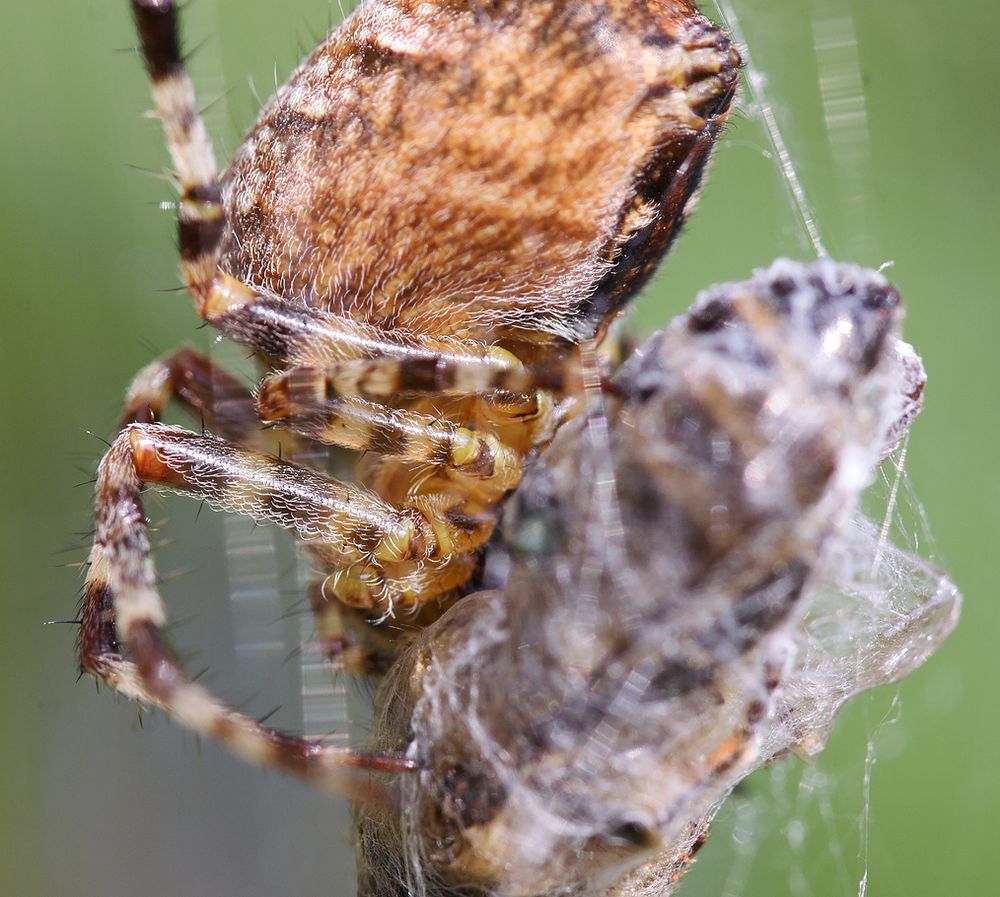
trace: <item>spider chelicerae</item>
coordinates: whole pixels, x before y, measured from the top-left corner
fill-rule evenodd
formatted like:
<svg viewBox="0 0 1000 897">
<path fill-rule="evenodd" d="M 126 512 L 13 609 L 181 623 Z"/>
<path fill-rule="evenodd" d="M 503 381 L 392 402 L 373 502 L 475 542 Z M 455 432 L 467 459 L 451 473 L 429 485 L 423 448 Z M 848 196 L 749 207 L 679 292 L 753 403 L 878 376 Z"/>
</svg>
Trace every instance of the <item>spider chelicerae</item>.
<svg viewBox="0 0 1000 897">
<path fill-rule="evenodd" d="M 953 627 L 959 596 L 941 575 L 899 553 L 886 568 L 911 571 L 908 590 L 874 578 L 871 532 L 855 518 L 859 494 L 919 410 L 924 379 L 919 359 L 898 337 L 899 297 L 881 275 L 845 264 L 779 262 L 745 283 L 717 287 L 610 376 L 597 347 L 676 237 L 732 101 L 741 56 L 688 0 L 434 0 L 368 0 L 308 57 L 273 99 L 220 175 L 181 60 L 176 11 L 171 0 L 132 0 L 141 48 L 178 183 L 181 271 L 200 318 L 259 357 L 266 371 L 255 394 L 188 348 L 151 363 L 129 388 L 119 434 L 98 467 L 95 538 L 84 592 L 79 647 L 81 668 L 259 764 L 284 767 L 365 801 L 357 817 L 360 894 L 661 895 L 688 865 L 720 800 L 750 770 L 788 750 L 818 750 L 839 704 L 862 689 L 899 678 L 923 660 Z M 157 589 L 140 492 L 148 485 L 176 490 L 292 531 L 324 576 L 312 597 L 318 630 L 333 659 L 385 674 L 367 752 L 348 751 L 273 730 L 226 706 L 186 676 L 161 637 L 166 615 Z M 344 607 L 372 618 L 429 608 L 432 625 L 373 665 L 346 649 Z M 261 451 L 263 424 L 310 442 L 367 452 L 352 483 Z M 204 418 L 211 436 L 157 422 L 172 399 Z M 510 494 L 503 542 L 490 541 L 503 500 Z M 485 567 L 499 571 L 494 591 L 478 591 Z M 842 638 L 828 630 L 846 618 L 856 622 Z M 863 641 L 876 646 L 859 662 L 854 652 Z"/>
</svg>

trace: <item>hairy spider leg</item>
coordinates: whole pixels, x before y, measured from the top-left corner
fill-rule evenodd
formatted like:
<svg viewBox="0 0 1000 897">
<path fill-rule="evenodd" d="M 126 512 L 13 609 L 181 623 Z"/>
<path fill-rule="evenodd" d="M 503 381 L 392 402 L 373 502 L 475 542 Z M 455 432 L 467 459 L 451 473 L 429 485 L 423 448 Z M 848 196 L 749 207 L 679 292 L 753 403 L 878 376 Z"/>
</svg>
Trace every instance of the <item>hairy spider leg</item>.
<svg viewBox="0 0 1000 897">
<path fill-rule="evenodd" d="M 374 451 L 387 456 L 449 468 L 459 474 L 479 481 L 477 490 L 482 497 L 498 498 L 518 484 L 521 474 L 521 458 L 517 452 L 503 444 L 493 434 L 476 432 L 444 418 L 439 418 L 406 408 L 396 408 L 355 397 L 327 396 L 322 378 L 291 376 L 282 378 L 279 390 L 273 380 L 264 383 L 258 395 L 258 408 L 262 420 L 280 424 L 318 441 L 363 451 Z M 309 369 L 295 369 L 307 374 Z"/>
<path fill-rule="evenodd" d="M 470 548 L 479 548 L 492 532 L 500 499 L 521 481 L 524 454 L 549 439 L 554 429 L 556 413 L 550 393 L 497 394 L 467 397 L 462 410 L 453 406 L 443 413 L 434 408 L 439 398 L 429 394 L 416 400 L 416 407 L 393 407 L 361 398 L 339 396 L 330 389 L 321 369 L 297 368 L 265 379 L 258 396 L 260 418 L 319 441 L 359 450 L 371 450 L 383 457 L 405 463 L 405 483 L 390 484 L 375 474 L 368 479 L 377 492 L 403 507 L 416 507 L 433 519 L 443 512 L 449 522 L 478 529 Z M 349 606 L 389 609 L 411 607 L 464 585 L 477 567 L 475 558 L 456 556 L 434 567 L 421 560 L 340 570 L 329 579 L 329 590 Z M 390 481 L 401 467 L 390 461 L 383 463 Z M 470 419 L 477 429 L 458 425 L 451 417 Z"/>
<path fill-rule="evenodd" d="M 83 595 L 78 650 L 82 671 L 92 674 L 131 699 L 163 710 L 195 733 L 216 739 L 252 764 L 285 769 L 311 779 L 353 799 L 383 801 L 389 798 L 382 785 L 357 777 L 357 770 L 391 773 L 406 771 L 411 767 L 403 758 L 353 751 L 285 733 L 263 725 L 227 707 L 199 685 L 188 679 L 160 637 L 159 625 L 135 626 L 127 657 L 123 655 L 115 620 L 114 598 L 108 580 L 109 573 L 106 559 L 95 550 L 91 555 L 90 569 Z"/>
<path fill-rule="evenodd" d="M 180 192 L 177 216 L 181 272 L 185 283 L 201 310 L 211 294 L 216 278 L 220 244 L 225 226 L 225 219 L 215 157 L 205 124 L 198 112 L 192 83 L 184 68 L 177 20 L 178 12 L 173 0 L 132 0 L 131 4 L 140 41 L 140 51 L 149 77 L 157 115 L 160 119 Z"/>
<path fill-rule="evenodd" d="M 211 438 L 160 424 L 132 424 L 122 431 L 99 465 L 95 506 L 96 530 L 85 588 L 78 650 L 82 670 L 97 676 L 135 699 L 160 706 L 195 732 L 216 738 L 252 762 L 285 767 L 302 775 L 327 780 L 338 790 L 350 789 L 341 772 L 351 766 L 389 772 L 410 768 L 400 758 L 363 756 L 273 731 L 226 707 L 186 676 L 161 640 L 166 614 L 159 592 L 140 495 L 143 484 L 156 484 L 200 497 L 217 506 L 291 529 L 303 540 L 336 555 L 340 565 L 442 559 L 455 553 L 468 555 L 465 528 L 450 533 L 415 509 L 397 509 L 362 488 L 337 482 L 308 469 Z"/>
<path fill-rule="evenodd" d="M 285 383 L 294 379 L 300 386 L 308 379 L 314 381 L 313 389 L 332 396 L 355 397 L 371 400 L 391 399 L 402 393 L 424 393 L 443 396 L 456 395 L 490 394 L 501 391 L 513 394 L 528 395 L 540 389 L 562 393 L 579 391 L 580 374 L 577 359 L 572 354 L 558 355 L 552 363 L 524 366 L 510 353 L 497 347 L 487 347 L 487 355 L 476 352 L 441 354 L 426 352 L 394 357 L 390 354 L 345 360 L 325 367 L 315 366 L 293 367 L 269 376 L 265 382 L 272 391 L 286 389 Z M 478 349 L 478 344 L 470 343 L 468 348 Z"/>
<path fill-rule="evenodd" d="M 548 440 L 554 430 L 556 413 L 550 393 L 541 390 L 525 393 L 492 392 L 468 397 L 457 391 L 451 397 L 468 399 L 460 411 L 453 404 L 445 414 L 436 408 L 441 397 L 432 392 L 412 391 L 418 406 L 398 408 L 354 396 L 341 395 L 333 388 L 324 368 L 297 367 L 265 378 L 258 395 L 260 418 L 322 442 L 362 450 L 371 450 L 391 459 L 427 466 L 434 476 L 410 476 L 404 487 L 376 484 L 376 491 L 401 505 L 419 507 L 433 515 L 442 495 L 460 494 L 463 505 L 449 512 L 490 522 L 480 530 L 484 541 L 492 530 L 499 500 L 520 481 L 524 453 Z M 389 565 L 377 570 L 368 565 L 339 571 L 328 579 L 328 590 L 348 605 L 367 608 L 408 608 L 462 586 L 477 568 L 476 558 L 458 556 L 440 565 L 430 566 L 420 561 Z M 476 429 L 458 425 L 451 417 L 468 419 Z M 390 478 L 395 469 L 391 461 L 387 465 Z"/>
<path fill-rule="evenodd" d="M 98 475 L 97 530 L 84 592 L 78 650 L 82 672 L 92 673 L 131 698 L 161 708 L 196 733 L 218 739 L 237 754 L 256 764 L 281 767 L 319 781 L 352 797 L 380 798 L 379 788 L 351 777 L 352 768 L 396 773 L 410 768 L 408 762 L 398 757 L 363 754 L 284 734 L 262 725 L 222 704 L 201 686 L 188 679 L 164 643 L 160 632 L 167 618 L 157 588 L 140 496 L 142 482 L 157 479 L 147 468 L 162 468 L 149 443 L 176 437 L 184 444 L 184 432 L 159 425 L 132 425 L 121 434 L 103 460 Z M 203 438 L 203 456 L 222 443 Z M 145 437 L 144 452 L 135 453 L 134 444 Z M 215 478 L 217 489 L 223 488 L 220 476 Z"/>
</svg>

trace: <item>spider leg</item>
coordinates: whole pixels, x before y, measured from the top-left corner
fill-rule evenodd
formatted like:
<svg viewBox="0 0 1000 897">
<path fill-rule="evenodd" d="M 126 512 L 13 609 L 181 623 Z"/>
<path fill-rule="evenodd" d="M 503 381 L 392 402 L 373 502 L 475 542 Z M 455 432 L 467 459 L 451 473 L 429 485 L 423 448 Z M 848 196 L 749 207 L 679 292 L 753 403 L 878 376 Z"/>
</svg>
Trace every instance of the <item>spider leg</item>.
<svg viewBox="0 0 1000 897">
<path fill-rule="evenodd" d="M 178 26 L 178 10 L 172 0 L 132 0 L 131 4 L 140 42 L 140 50 L 150 81 L 156 112 L 160 119 L 180 192 L 178 211 L 178 236 L 181 270 L 184 281 L 199 307 L 204 303 L 216 278 L 220 246 L 225 227 L 225 219 L 215 157 L 207 130 L 198 112 L 193 86 L 184 68 Z"/>
<path fill-rule="evenodd" d="M 549 353 L 544 361 L 523 365 L 516 355 L 498 346 L 472 341 L 462 341 L 439 346 L 417 344 L 402 355 L 399 343 L 405 342 L 405 337 L 394 341 L 387 337 L 382 346 L 372 346 L 365 356 L 335 362 L 325 367 L 303 366 L 274 374 L 264 382 L 274 391 L 286 390 L 285 381 L 292 380 L 301 385 L 309 378 L 315 381 L 313 388 L 332 395 L 380 400 L 391 399 L 402 393 L 422 393 L 442 396 L 478 394 L 484 397 L 499 393 L 525 396 L 541 390 L 562 394 L 576 394 L 583 390 L 583 376 L 578 355 L 568 347 Z M 612 329 L 599 344 L 598 351 L 606 373 L 618 367 L 635 350 L 635 344 L 624 331 Z"/>
<path fill-rule="evenodd" d="M 95 548 L 91 555 L 90 571 L 85 585 L 77 647 L 81 672 L 92 674 L 132 700 L 162 709 L 194 732 L 217 740 L 251 763 L 282 768 L 317 781 L 354 799 L 385 802 L 387 795 L 381 786 L 356 777 L 356 770 L 393 773 L 407 770 L 412 766 L 402 757 L 372 754 L 331 747 L 309 739 L 290 735 L 260 724 L 222 704 L 205 689 L 188 679 L 160 637 L 160 627 L 151 622 L 134 621 L 125 655 L 116 624 L 115 600 L 108 579 L 108 563 L 102 551 Z"/>
<path fill-rule="evenodd" d="M 369 450 L 400 459 L 437 465 L 479 481 L 479 492 L 497 498 L 516 486 L 520 479 L 522 464 L 519 453 L 505 445 L 492 433 L 474 431 L 450 421 L 406 408 L 394 408 L 359 398 L 329 397 L 313 388 L 324 381 L 308 378 L 302 383 L 294 377 L 282 377 L 280 383 L 266 380 L 257 398 L 262 420 L 278 423 L 315 440 L 358 450 Z"/>
<path fill-rule="evenodd" d="M 177 216 L 178 240 L 181 274 L 198 312 L 206 321 L 213 323 L 232 306 L 242 306 L 262 297 L 235 279 L 221 272 L 218 265 L 227 222 L 216 161 L 208 131 L 198 111 L 193 85 L 184 67 L 178 21 L 178 7 L 172 0 L 130 0 L 140 44 L 139 49 L 149 78 L 156 114 L 160 120 L 180 194 Z"/>
<path fill-rule="evenodd" d="M 582 385 L 577 359 L 568 353 L 558 355 L 543 365 L 525 366 L 512 354 L 498 347 L 475 343 L 436 353 L 429 348 L 404 356 L 387 353 L 374 357 L 352 358 L 326 366 L 298 366 L 273 374 L 264 381 L 264 386 L 273 393 L 291 393 L 294 387 L 302 391 L 308 385 L 314 393 L 327 396 L 354 397 L 377 401 L 395 398 L 402 393 L 415 393 L 442 396 L 488 395 L 499 392 L 515 395 L 528 395 L 540 390 L 563 393 L 579 391 Z"/>
<path fill-rule="evenodd" d="M 245 444 L 255 439 L 260 429 L 254 401 L 249 391 L 230 374 L 216 365 L 205 355 L 189 347 L 182 347 L 149 364 L 136 375 L 127 391 L 119 429 L 133 423 L 159 422 L 167 405 L 174 398 L 196 419 L 200 419 L 209 429 L 230 441 Z"/>
<path fill-rule="evenodd" d="M 499 391 L 462 396 L 456 387 L 446 415 L 434 410 L 437 396 L 415 392 L 403 408 L 357 396 L 337 394 L 327 368 L 295 367 L 265 378 L 257 395 L 260 418 L 314 439 L 358 450 L 370 450 L 397 461 L 381 462 L 389 479 L 403 465 L 425 465 L 433 476 L 404 477 L 403 485 L 378 480 L 377 491 L 404 507 L 416 507 L 433 519 L 444 515 L 454 526 L 471 528 L 464 552 L 482 545 L 494 528 L 497 504 L 520 480 L 525 454 L 550 438 L 555 425 L 555 410 L 550 393 L 541 389 L 522 394 Z M 327 579 L 327 590 L 346 604 L 359 608 L 408 609 L 461 587 L 476 572 L 477 556 L 457 551 L 449 561 L 432 565 L 422 560 L 373 564 L 333 565 L 337 572 Z M 489 376 L 496 369 L 485 365 L 481 370 Z M 391 362 L 398 359 L 374 359 L 372 363 Z M 474 426 L 461 426 L 462 419 Z"/>
<path fill-rule="evenodd" d="M 151 484 L 198 497 L 223 510 L 244 514 L 258 521 L 273 523 L 293 532 L 309 547 L 332 549 L 343 564 L 363 562 L 438 561 L 469 550 L 479 545 L 466 534 L 467 521 L 450 526 L 443 513 L 439 520 L 414 508 L 398 508 L 360 486 L 337 481 L 306 467 L 234 445 L 208 435 L 200 436 L 180 428 L 158 424 L 134 424 L 123 430 L 98 468 L 98 514 L 114 509 L 102 502 L 102 485 L 119 475 L 125 458 L 143 484 Z"/>
<path fill-rule="evenodd" d="M 160 626 L 139 616 L 133 620 L 125 654 L 116 621 L 115 598 L 108 582 L 110 565 L 102 550 L 93 549 L 80 612 L 81 627 L 76 643 L 81 672 L 93 675 L 130 699 L 164 710 L 195 733 L 216 739 L 247 761 L 264 766 L 275 766 L 315 780 L 358 800 L 385 800 L 383 789 L 356 778 L 352 771 L 403 772 L 411 767 L 403 758 L 331 747 L 264 726 L 226 706 L 198 684 L 188 679 L 160 637 Z"/>
<path fill-rule="evenodd" d="M 410 767 L 400 758 L 360 755 L 275 732 L 229 709 L 186 676 L 164 644 L 160 633 L 167 617 L 157 587 L 140 494 L 143 484 L 158 484 L 200 496 L 221 507 L 294 529 L 304 540 L 323 544 L 343 562 L 391 563 L 414 558 L 430 559 L 440 552 L 439 534 L 447 535 L 444 519 L 430 520 L 414 509 L 397 509 L 357 487 L 337 483 L 310 470 L 207 437 L 158 424 L 131 424 L 119 435 L 99 466 L 95 503 L 96 532 L 85 589 L 78 651 L 82 670 L 98 676 L 135 699 L 160 706 L 192 730 L 218 739 L 250 761 L 282 767 L 324 781 L 341 790 L 358 789 L 345 780 L 344 771 L 353 767 L 394 773 Z"/>
</svg>

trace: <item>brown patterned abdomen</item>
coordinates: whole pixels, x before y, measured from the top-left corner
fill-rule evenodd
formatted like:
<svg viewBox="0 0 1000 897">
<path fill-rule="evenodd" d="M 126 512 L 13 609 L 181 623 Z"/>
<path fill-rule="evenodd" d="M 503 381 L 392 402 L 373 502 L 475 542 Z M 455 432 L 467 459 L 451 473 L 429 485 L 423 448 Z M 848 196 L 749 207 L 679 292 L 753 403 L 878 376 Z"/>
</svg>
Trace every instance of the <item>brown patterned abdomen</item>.
<svg viewBox="0 0 1000 897">
<path fill-rule="evenodd" d="M 226 174 L 228 226 L 222 268 L 260 289 L 389 328 L 492 339 L 593 336 L 642 284 L 674 237 L 731 99 L 739 58 L 725 37 L 685 2 L 613 2 L 602 6 L 567 2 L 483 2 L 384 0 L 363 6 L 306 60 L 265 110 Z"/>
</svg>

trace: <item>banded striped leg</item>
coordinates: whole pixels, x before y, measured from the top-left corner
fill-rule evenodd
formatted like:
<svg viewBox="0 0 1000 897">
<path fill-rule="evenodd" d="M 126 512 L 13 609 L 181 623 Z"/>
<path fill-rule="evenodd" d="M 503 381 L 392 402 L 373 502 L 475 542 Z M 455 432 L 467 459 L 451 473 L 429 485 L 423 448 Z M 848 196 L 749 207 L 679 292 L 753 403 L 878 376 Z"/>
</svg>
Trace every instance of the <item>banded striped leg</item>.
<svg viewBox="0 0 1000 897">
<path fill-rule="evenodd" d="M 325 367 L 313 366 L 294 367 L 268 378 L 264 383 L 275 393 L 287 392 L 293 383 L 301 388 L 310 380 L 315 394 L 329 398 L 338 397 L 362 398 L 374 401 L 393 399 L 404 393 L 456 396 L 486 395 L 501 392 L 513 395 L 530 395 L 539 390 L 562 393 L 579 391 L 582 386 L 577 360 L 569 353 L 558 353 L 547 363 L 528 367 L 521 364 L 514 355 L 498 347 L 470 342 L 458 347 L 449 347 L 435 355 L 432 347 L 412 349 L 408 355 L 398 355 L 398 347 L 387 340 L 388 345 L 379 348 L 383 354 L 344 360 Z"/>
<path fill-rule="evenodd" d="M 307 324 L 301 323 L 302 334 L 297 340 L 290 333 L 283 357 L 288 365 L 287 369 L 264 380 L 264 387 L 277 394 L 289 391 L 293 383 L 301 388 L 310 380 L 315 395 L 384 401 L 397 398 L 401 394 L 426 394 L 438 396 L 487 396 L 506 393 L 508 402 L 512 396 L 531 396 L 541 391 L 565 395 L 583 392 L 583 374 L 575 346 L 554 346 L 544 359 L 525 366 L 512 351 L 478 341 L 433 341 L 421 335 L 376 333 L 356 357 L 347 357 L 348 353 L 331 345 L 336 336 L 306 335 Z M 602 378 L 620 365 L 636 348 L 628 336 L 614 331 L 598 345 L 598 360 L 602 365 Z M 302 357 L 344 355 L 344 359 L 325 366 L 300 363 Z M 345 321 L 348 331 L 363 325 Z M 316 351 L 325 340 L 330 343 L 325 351 Z"/>
<path fill-rule="evenodd" d="M 228 373 L 214 364 L 203 354 L 191 348 L 183 347 L 151 363 L 136 375 L 127 392 L 119 428 L 135 423 L 159 422 L 169 401 L 176 398 L 196 419 L 200 418 L 209 429 L 229 440 L 244 444 L 256 437 L 260 430 L 255 404 L 249 390 Z"/>
<path fill-rule="evenodd" d="M 184 66 L 178 23 L 178 9 L 173 0 L 131 0 L 143 61 L 150 80 L 156 115 L 160 120 L 180 194 L 177 217 L 181 275 L 199 314 L 210 323 L 228 316 L 227 311 L 265 299 L 237 280 L 219 271 L 218 265 L 226 226 L 226 219 L 217 166 L 210 138 L 198 110 L 193 86 Z"/>
<path fill-rule="evenodd" d="M 160 632 L 167 618 L 157 589 L 140 495 L 143 483 L 156 483 L 200 496 L 221 507 L 294 529 L 306 541 L 320 543 L 335 551 L 343 563 L 371 562 L 386 563 L 439 556 L 437 533 L 441 526 L 412 509 L 397 510 L 361 489 L 329 480 L 310 470 L 173 427 L 135 424 L 123 430 L 99 465 L 95 505 L 96 534 L 86 583 L 78 648 L 81 667 L 138 700 L 159 706 L 197 733 L 217 738 L 250 761 L 283 767 L 357 794 L 362 786 L 353 784 L 344 771 L 354 767 L 394 773 L 410 767 L 400 758 L 360 755 L 277 733 L 227 708 L 185 675 L 162 642 Z"/>
<path fill-rule="evenodd" d="M 217 739 L 242 758 L 261 766 L 282 768 L 314 780 L 355 800 L 382 801 L 388 797 L 381 785 L 356 778 L 356 771 L 395 773 L 408 771 L 413 765 L 401 757 L 365 753 L 336 748 L 271 729 L 227 707 L 185 675 L 160 637 L 160 626 L 137 615 L 129 626 L 127 647 L 123 655 L 116 615 L 118 603 L 110 583 L 113 567 L 102 548 L 94 547 L 90 560 L 90 571 L 85 585 L 77 647 L 81 672 L 91 674 L 131 699 L 164 710 L 195 733 Z M 147 539 L 145 531 L 132 547 L 141 551 Z M 136 512 L 141 516 L 141 508 L 136 501 Z"/>
<path fill-rule="evenodd" d="M 217 267 L 225 220 L 214 152 L 203 121 L 198 113 L 193 86 L 185 70 L 181 53 L 177 9 L 172 0 L 130 0 L 140 42 L 140 51 L 150 80 L 156 112 L 160 119 L 180 193 L 178 209 L 178 233 L 182 276 L 200 311 L 212 291 L 217 275 Z"/>
<path fill-rule="evenodd" d="M 491 394 L 490 401 L 474 399 L 451 409 L 459 418 L 468 413 L 484 425 L 477 431 L 412 408 L 397 408 L 356 397 L 342 397 L 331 391 L 322 368 L 294 368 L 266 379 L 257 397 L 261 418 L 317 440 L 360 450 L 371 450 L 392 458 L 429 465 L 435 474 L 429 479 L 411 477 L 402 492 L 390 488 L 383 492 L 405 506 L 418 507 L 433 517 L 443 514 L 452 523 L 468 526 L 470 520 L 478 531 L 475 548 L 486 541 L 495 523 L 497 502 L 520 481 L 523 453 L 548 438 L 553 426 L 553 402 L 547 393 L 540 391 L 527 395 Z M 340 566 L 327 582 L 327 590 L 347 605 L 364 608 L 414 608 L 429 599 L 452 591 L 465 584 L 477 569 L 477 557 L 457 552 L 442 564 L 412 563 Z M 441 495 L 458 495 L 460 505 L 438 507 Z M 489 413 L 480 413 L 482 404 Z"/>
<path fill-rule="evenodd" d="M 400 459 L 442 466 L 478 481 L 480 493 L 498 497 L 516 486 L 521 476 L 521 457 L 490 433 L 478 433 L 450 421 L 407 409 L 393 408 L 357 398 L 327 398 L 314 387 L 322 385 L 322 380 L 282 375 L 277 384 L 273 378 L 265 382 L 258 395 L 258 409 L 262 420 L 280 424 L 316 440 L 358 450 L 369 450 Z"/>
<path fill-rule="evenodd" d="M 579 393 L 583 389 L 576 360 L 567 354 L 559 355 L 543 368 L 522 366 L 513 355 L 499 348 L 469 342 L 467 355 L 452 350 L 448 355 L 413 350 L 408 358 L 388 355 L 345 360 L 325 367 L 314 365 L 293 366 L 265 378 L 260 385 L 258 402 L 264 419 L 276 422 L 291 421 L 326 411 L 332 412 L 346 402 L 394 402 L 401 396 L 476 397 L 496 407 L 501 417 L 516 418 L 543 428 L 549 422 L 543 417 L 551 407 L 551 393 Z"/>
</svg>

